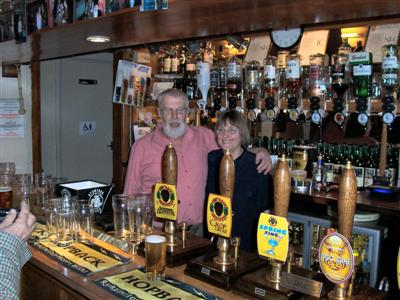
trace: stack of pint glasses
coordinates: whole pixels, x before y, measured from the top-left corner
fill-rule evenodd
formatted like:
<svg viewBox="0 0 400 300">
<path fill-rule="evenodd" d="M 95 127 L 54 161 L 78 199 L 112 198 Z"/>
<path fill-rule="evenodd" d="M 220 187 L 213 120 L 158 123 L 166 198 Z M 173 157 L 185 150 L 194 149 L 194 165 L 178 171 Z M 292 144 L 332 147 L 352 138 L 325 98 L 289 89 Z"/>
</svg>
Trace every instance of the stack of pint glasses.
<svg viewBox="0 0 400 300">
<path fill-rule="evenodd" d="M 145 242 L 145 250 L 146 270 L 147 278 L 151 280 L 159 280 L 163 279 L 165 275 L 166 257 L 166 240 L 165 236 L 153 234 L 153 223 L 154 207 L 152 195 L 148 193 L 139 193 L 131 195 L 125 195 L 121 194 L 113 196 L 112 201 L 114 225 L 114 237 L 130 242 L 132 254 L 136 254 L 140 243 Z"/>
<path fill-rule="evenodd" d="M 94 210 L 92 206 L 88 200 L 79 200 L 74 197 L 68 196 L 64 196 L 59 198 L 48 199 L 44 204 L 44 212 L 46 223 L 48 238 L 60 247 L 67 246 L 76 241 L 78 242 L 89 243 L 92 241 L 93 232 Z"/>
</svg>

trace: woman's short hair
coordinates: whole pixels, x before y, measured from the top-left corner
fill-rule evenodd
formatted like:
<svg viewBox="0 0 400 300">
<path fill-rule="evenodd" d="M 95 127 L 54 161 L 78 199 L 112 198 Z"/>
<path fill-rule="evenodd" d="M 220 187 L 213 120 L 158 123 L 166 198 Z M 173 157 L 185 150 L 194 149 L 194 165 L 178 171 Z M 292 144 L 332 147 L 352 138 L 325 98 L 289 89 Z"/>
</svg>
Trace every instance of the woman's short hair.
<svg viewBox="0 0 400 300">
<path fill-rule="evenodd" d="M 157 99 L 158 105 L 159 109 L 160 108 L 164 107 L 163 102 L 166 96 L 169 96 L 175 98 L 183 98 L 184 100 L 184 107 L 187 108 L 189 107 L 189 104 L 187 96 L 183 91 L 178 89 L 173 88 L 169 88 L 171 89 L 168 89 L 159 94 Z"/>
<path fill-rule="evenodd" d="M 246 120 L 243 115 L 239 112 L 235 110 L 228 110 L 224 112 L 219 116 L 219 117 L 216 124 L 216 129 L 220 128 L 225 125 L 229 122 L 231 125 L 236 127 L 239 129 L 239 133 L 242 147 L 247 148 L 250 142 L 250 134 L 248 126 Z"/>
</svg>

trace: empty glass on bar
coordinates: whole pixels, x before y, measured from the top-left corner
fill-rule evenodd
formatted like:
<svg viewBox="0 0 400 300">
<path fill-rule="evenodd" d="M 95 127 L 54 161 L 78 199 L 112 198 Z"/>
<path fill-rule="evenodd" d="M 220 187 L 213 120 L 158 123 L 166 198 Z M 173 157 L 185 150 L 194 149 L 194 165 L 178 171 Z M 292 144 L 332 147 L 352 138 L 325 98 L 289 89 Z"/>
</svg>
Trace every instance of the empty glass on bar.
<svg viewBox="0 0 400 300">
<path fill-rule="evenodd" d="M 114 235 L 116 238 L 123 239 L 129 238 L 129 224 L 128 209 L 127 209 L 131 196 L 120 194 L 112 196 L 113 217 L 114 225 Z"/>
<path fill-rule="evenodd" d="M 77 242 L 83 242 L 87 243 L 92 241 L 93 229 L 94 211 L 93 207 L 88 200 L 78 200 L 73 203 L 74 223 L 75 228 L 74 229 Z"/>
<path fill-rule="evenodd" d="M 56 234 L 56 241 L 57 245 L 62 246 L 66 246 L 70 245 L 73 241 L 74 229 L 74 216 L 72 207 L 65 204 L 61 197 L 61 200 L 55 204 L 55 212 Z"/>
<path fill-rule="evenodd" d="M 128 211 L 129 223 L 130 237 L 130 241 L 136 246 L 144 240 L 145 236 L 149 235 L 152 231 L 153 210 L 153 206 L 152 195 L 148 193 L 141 193 L 137 194 L 134 194 L 128 202 L 128 206 L 127 207 Z"/>
<path fill-rule="evenodd" d="M 61 198 L 52 198 L 54 199 L 50 199 L 45 202 L 44 210 L 44 214 L 46 223 L 47 236 L 50 240 L 55 241 L 56 241 L 56 211 L 57 203 L 61 202 Z"/>
<path fill-rule="evenodd" d="M 166 237 L 159 235 L 150 235 L 145 238 L 145 259 L 146 275 L 147 279 L 152 280 L 160 280 L 164 279 L 165 275 L 166 257 Z"/>
</svg>

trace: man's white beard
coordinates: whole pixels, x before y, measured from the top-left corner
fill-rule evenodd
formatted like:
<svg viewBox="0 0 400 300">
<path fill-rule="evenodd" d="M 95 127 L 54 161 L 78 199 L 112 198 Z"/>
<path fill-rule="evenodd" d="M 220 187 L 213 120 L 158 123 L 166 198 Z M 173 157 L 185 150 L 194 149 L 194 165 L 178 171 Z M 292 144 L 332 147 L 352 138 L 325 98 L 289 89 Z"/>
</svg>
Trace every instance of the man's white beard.
<svg viewBox="0 0 400 300">
<path fill-rule="evenodd" d="M 173 120 L 175 121 L 170 121 L 165 123 L 163 126 L 163 130 L 165 134 L 166 135 L 171 138 L 178 138 L 183 136 L 185 132 L 186 128 L 186 125 L 184 121 L 180 120 Z M 171 124 L 172 123 L 179 123 L 179 126 L 176 128 L 172 127 Z"/>
</svg>

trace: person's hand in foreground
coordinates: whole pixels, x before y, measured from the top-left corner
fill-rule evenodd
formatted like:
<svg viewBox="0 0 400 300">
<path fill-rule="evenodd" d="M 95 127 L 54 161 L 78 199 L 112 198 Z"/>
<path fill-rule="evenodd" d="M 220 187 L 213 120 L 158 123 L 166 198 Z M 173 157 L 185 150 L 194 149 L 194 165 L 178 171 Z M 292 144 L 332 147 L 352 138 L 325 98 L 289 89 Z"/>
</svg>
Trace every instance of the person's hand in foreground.
<svg viewBox="0 0 400 300">
<path fill-rule="evenodd" d="M 27 241 L 30 235 L 34 228 L 35 224 L 35 215 L 31 214 L 25 201 L 21 201 L 20 212 L 17 216 L 17 212 L 15 209 L 11 209 L 9 213 L 4 220 L 0 225 L 0 231 L 6 232 L 17 236 L 21 238 L 22 240 Z"/>
</svg>

